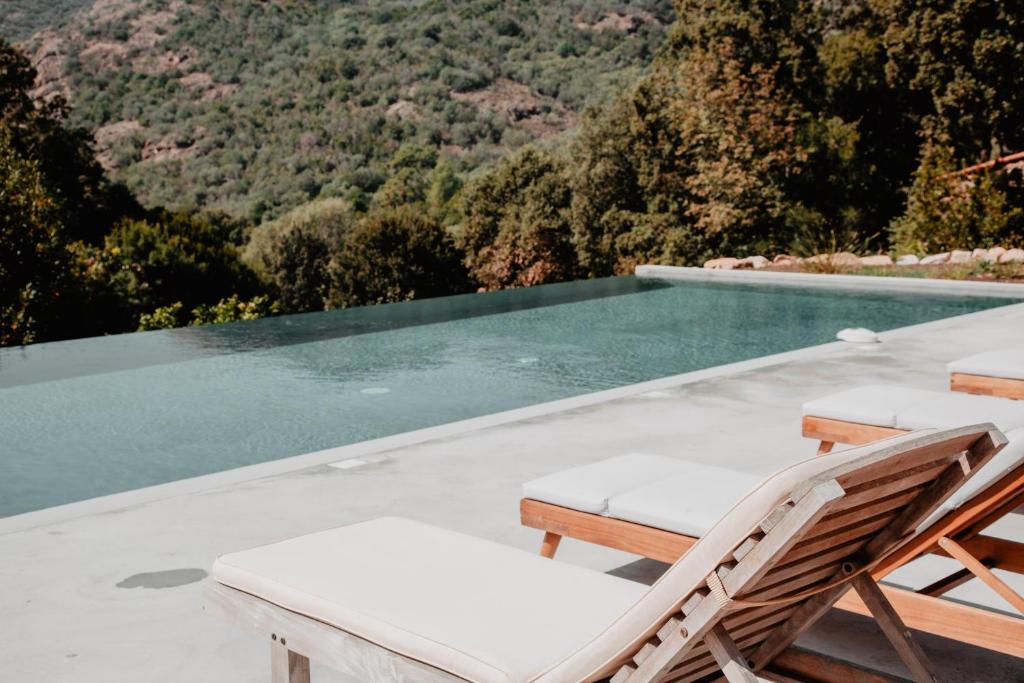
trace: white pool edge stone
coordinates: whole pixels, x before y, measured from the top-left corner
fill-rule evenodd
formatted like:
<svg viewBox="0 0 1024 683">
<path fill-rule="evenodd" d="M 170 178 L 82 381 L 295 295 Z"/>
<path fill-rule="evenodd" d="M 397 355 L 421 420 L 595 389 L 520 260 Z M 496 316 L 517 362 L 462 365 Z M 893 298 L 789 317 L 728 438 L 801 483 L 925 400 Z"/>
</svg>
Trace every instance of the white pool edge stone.
<svg viewBox="0 0 1024 683">
<path fill-rule="evenodd" d="M 275 460 L 98 497 L 0 518 L 0 535 L 7 534 L 94 514 L 109 513 L 167 498 L 190 494 L 351 459 L 361 459 L 367 456 L 431 441 L 454 437 L 478 430 L 514 422 L 548 416 L 648 392 L 675 388 L 709 379 L 728 376 L 798 360 L 808 360 L 861 347 L 847 342 L 837 341 L 741 361 L 524 407 Z M 951 324 L 959 324 L 992 316 L 1020 316 L 1024 324 L 1024 302 L 893 329 L 878 334 L 883 343 L 888 339 L 922 333 Z"/>
<path fill-rule="evenodd" d="M 725 270 L 655 265 L 641 265 L 636 267 L 635 274 L 638 278 L 681 281 L 712 282 L 735 284 L 765 284 L 798 287 L 915 293 L 944 295 L 1024 299 L 1024 284 L 923 278 L 780 272 L 769 272 L 750 270 Z"/>
</svg>

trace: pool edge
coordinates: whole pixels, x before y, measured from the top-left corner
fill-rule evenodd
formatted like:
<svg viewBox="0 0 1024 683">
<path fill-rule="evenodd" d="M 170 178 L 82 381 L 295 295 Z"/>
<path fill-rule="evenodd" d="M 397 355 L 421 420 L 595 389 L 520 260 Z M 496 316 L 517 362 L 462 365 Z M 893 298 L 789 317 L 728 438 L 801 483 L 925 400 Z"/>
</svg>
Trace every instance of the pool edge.
<svg viewBox="0 0 1024 683">
<path fill-rule="evenodd" d="M 1024 284 L 926 278 L 805 273 L 771 272 L 748 270 L 725 270 L 644 264 L 635 267 L 635 277 L 643 279 L 724 283 L 735 284 L 762 284 L 814 288 L 921 293 L 958 296 L 1024 299 Z"/>
</svg>

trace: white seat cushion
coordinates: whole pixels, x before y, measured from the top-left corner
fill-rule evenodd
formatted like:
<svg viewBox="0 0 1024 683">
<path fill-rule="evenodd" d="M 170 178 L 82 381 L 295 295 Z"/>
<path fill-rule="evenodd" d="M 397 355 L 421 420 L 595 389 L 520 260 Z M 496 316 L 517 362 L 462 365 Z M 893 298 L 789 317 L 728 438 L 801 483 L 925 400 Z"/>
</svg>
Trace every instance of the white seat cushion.
<svg viewBox="0 0 1024 683">
<path fill-rule="evenodd" d="M 877 385 L 867 385 L 835 393 L 803 404 L 803 415 L 888 427 L 896 427 L 896 416 L 902 411 L 920 402 L 942 394 L 931 391 L 897 386 Z"/>
<path fill-rule="evenodd" d="M 523 497 L 595 514 L 603 514 L 607 511 L 609 499 L 615 496 L 650 483 L 656 482 L 681 471 L 680 460 L 656 455 L 632 453 L 565 470 L 525 483 L 522 489 Z"/>
<path fill-rule="evenodd" d="M 213 577 L 219 582 L 356 635 L 401 654 L 471 680 L 500 683 L 529 680 L 592 639 L 648 591 L 645 585 L 548 559 L 504 545 L 401 518 L 383 518 L 222 556 L 214 565 Z"/>
<path fill-rule="evenodd" d="M 728 469 L 681 460 L 684 472 L 659 482 L 638 488 L 609 499 L 608 516 L 695 537 L 703 536 L 732 506 L 761 481 L 761 477 Z"/>
<path fill-rule="evenodd" d="M 1005 432 L 1024 426 L 1024 402 L 997 397 L 973 395 L 953 392 L 947 393 L 935 392 L 932 397 L 918 402 L 898 412 L 895 426 L 900 429 L 911 430 L 925 428 L 950 428 L 988 422 L 992 422 L 1001 430 Z"/>
<path fill-rule="evenodd" d="M 984 352 L 951 362 L 947 366 L 949 373 L 959 373 L 1001 378 L 1024 380 L 1024 347 L 1015 349 L 1003 349 Z"/>
</svg>

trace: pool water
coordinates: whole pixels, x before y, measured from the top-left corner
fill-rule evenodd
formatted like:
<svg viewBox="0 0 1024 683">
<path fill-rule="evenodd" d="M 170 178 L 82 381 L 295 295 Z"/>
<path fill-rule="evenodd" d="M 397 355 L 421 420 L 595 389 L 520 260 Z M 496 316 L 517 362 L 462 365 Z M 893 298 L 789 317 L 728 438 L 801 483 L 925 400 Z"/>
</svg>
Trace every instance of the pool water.
<svg viewBox="0 0 1024 683">
<path fill-rule="evenodd" d="M 1008 300 L 780 287 L 665 282 L 623 277 L 170 331 L 147 332 L 0 350 L 0 516 L 7 515 L 276 459 L 831 341 L 840 328 L 860 326 L 884 330 L 1007 304 Z"/>
</svg>

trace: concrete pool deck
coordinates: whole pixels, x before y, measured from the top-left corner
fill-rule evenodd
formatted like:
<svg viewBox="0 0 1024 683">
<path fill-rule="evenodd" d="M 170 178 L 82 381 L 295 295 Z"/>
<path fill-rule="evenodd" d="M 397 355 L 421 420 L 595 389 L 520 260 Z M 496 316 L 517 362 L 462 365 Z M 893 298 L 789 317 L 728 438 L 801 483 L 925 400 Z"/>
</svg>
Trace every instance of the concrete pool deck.
<svg viewBox="0 0 1024 683">
<path fill-rule="evenodd" d="M 816 445 L 800 437 L 800 403 L 838 389 L 872 381 L 941 390 L 946 388 L 945 362 L 986 349 L 1020 345 L 1024 324 L 1024 303 L 881 334 L 884 343 L 867 346 L 831 344 L 770 359 L 663 380 L 463 424 L 329 451 L 151 490 L 124 494 L 55 513 L 44 511 L 0 521 L 0 674 L 3 681 L 266 681 L 267 644 L 200 611 L 200 580 L 218 554 L 384 515 L 401 515 L 536 551 L 541 533 L 518 525 L 519 485 L 546 473 L 632 451 L 682 457 L 763 474 L 813 455 Z M 803 642 L 898 674 L 904 670 L 869 620 L 835 613 Z M 947 681 L 1024 680 L 1024 661 L 932 638 L 921 638 Z M 558 559 L 649 581 L 660 566 L 619 552 L 566 539 Z M 956 598 L 1009 609 L 974 580 L 952 593 Z M 947 566 L 945 559 L 932 560 L 902 572 L 900 580 L 922 583 Z M 1024 539 L 1024 515 L 1009 515 L 992 533 Z M 327 671 L 315 670 L 317 680 L 343 680 Z M 348 467 L 332 467 L 331 461 L 348 461 Z M 1022 582 L 1003 576 L 1022 591 Z"/>
</svg>

